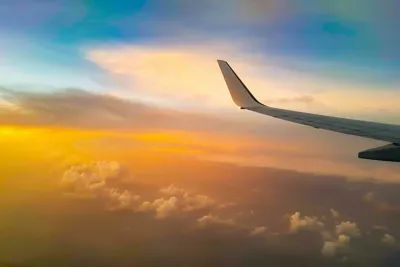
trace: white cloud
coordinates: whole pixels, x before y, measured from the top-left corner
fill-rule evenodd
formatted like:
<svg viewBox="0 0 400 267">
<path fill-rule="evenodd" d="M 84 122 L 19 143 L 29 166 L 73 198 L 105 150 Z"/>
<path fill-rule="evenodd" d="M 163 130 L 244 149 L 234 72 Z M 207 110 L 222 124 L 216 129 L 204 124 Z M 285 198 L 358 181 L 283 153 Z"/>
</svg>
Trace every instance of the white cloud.
<svg viewBox="0 0 400 267">
<path fill-rule="evenodd" d="M 339 218 L 340 217 L 340 213 L 334 209 L 330 209 L 330 211 L 333 217 L 335 218 Z"/>
<path fill-rule="evenodd" d="M 339 235 L 343 234 L 346 235 L 353 237 L 361 237 L 361 232 L 356 223 L 355 223 L 347 221 L 345 222 L 343 222 L 336 226 L 336 233 Z"/>
<path fill-rule="evenodd" d="M 250 236 L 255 236 L 263 234 L 268 229 L 264 226 L 259 226 L 261 227 L 256 227 L 250 232 Z"/>
<path fill-rule="evenodd" d="M 392 235 L 388 234 L 384 234 L 381 240 L 382 243 L 386 245 L 393 246 L 396 242 L 396 240 Z"/>
<path fill-rule="evenodd" d="M 325 225 L 315 217 L 311 217 L 305 216 L 306 217 L 301 217 L 300 212 L 297 212 L 290 216 L 290 229 L 292 232 L 296 232 L 300 230 L 311 230 L 320 232 L 324 229 Z"/>
</svg>

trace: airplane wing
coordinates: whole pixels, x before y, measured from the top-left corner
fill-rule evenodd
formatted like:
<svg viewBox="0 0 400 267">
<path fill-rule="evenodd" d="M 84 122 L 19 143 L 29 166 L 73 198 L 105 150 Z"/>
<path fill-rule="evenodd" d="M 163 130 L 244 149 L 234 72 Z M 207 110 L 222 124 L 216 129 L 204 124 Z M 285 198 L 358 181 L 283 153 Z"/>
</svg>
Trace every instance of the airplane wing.
<svg viewBox="0 0 400 267">
<path fill-rule="evenodd" d="M 389 124 L 356 120 L 294 111 L 270 107 L 259 102 L 252 94 L 227 62 L 219 59 L 218 63 L 234 103 L 241 108 L 280 119 L 321 129 L 382 141 L 390 142 L 391 144 L 382 147 L 370 149 L 359 153 L 359 158 L 376 160 L 400 162 L 400 125 Z"/>
</svg>

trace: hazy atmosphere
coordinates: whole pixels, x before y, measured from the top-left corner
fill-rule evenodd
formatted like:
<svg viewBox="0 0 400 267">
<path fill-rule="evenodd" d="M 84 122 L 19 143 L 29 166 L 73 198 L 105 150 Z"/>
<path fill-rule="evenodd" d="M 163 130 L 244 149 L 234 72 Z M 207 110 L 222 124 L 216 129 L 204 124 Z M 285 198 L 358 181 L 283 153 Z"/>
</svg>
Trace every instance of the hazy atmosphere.
<svg viewBox="0 0 400 267">
<path fill-rule="evenodd" d="M 400 266 L 400 164 L 357 159 L 358 152 L 386 143 L 302 126 L 239 109 L 233 103 L 216 60 L 227 60 L 261 102 L 274 107 L 349 118 L 400 124 L 398 101 L 400 97 L 400 35 L 398 31 L 400 3 L 395 0 L 314 1 L 274 0 L 164 1 L 3 0 L 0 9 L 0 251 L 0 267 L 181 266 Z"/>
</svg>

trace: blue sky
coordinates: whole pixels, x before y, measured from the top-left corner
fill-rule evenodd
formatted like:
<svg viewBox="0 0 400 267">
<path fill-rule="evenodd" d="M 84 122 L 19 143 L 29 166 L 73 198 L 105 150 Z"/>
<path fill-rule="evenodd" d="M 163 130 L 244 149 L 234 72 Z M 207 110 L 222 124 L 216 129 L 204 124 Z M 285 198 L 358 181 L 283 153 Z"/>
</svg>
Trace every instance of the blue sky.
<svg viewBox="0 0 400 267">
<path fill-rule="evenodd" d="M 400 65 L 400 35 L 397 30 L 400 20 L 396 14 L 400 4 L 396 1 L 332 1 L 301 1 L 287 0 L 283 1 L 263 0 L 247 1 L 243 0 L 229 1 L 193 1 L 171 0 L 167 1 L 155 0 L 119 1 L 7 0 L 2 4 L 8 8 L 0 11 L 0 29 L 2 53 L 1 69 L 3 73 L 10 73 L 1 82 L 8 84 L 32 79 L 31 83 L 35 82 L 57 86 L 78 86 L 100 89 L 93 77 L 102 75 L 103 70 L 85 58 L 84 49 L 94 47 L 111 46 L 115 44 L 152 44 L 173 43 L 186 44 L 184 42 L 222 40 L 241 43 L 245 50 L 256 51 L 259 55 L 283 58 L 285 68 L 357 83 L 376 83 L 376 90 L 382 90 L 382 85 L 398 85 Z"/>
</svg>

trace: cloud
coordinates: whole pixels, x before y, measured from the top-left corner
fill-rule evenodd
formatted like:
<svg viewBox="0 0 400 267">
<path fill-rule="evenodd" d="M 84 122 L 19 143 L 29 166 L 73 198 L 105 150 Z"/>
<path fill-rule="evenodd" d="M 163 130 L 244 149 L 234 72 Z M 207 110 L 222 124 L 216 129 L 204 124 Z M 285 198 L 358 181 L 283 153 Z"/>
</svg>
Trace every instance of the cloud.
<svg viewBox="0 0 400 267">
<path fill-rule="evenodd" d="M 218 205 L 218 209 L 227 209 L 225 208 L 235 207 L 237 204 L 233 202 L 229 202 L 227 203 L 223 203 Z M 254 211 L 250 211 L 250 214 L 254 214 Z"/>
<path fill-rule="evenodd" d="M 332 242 L 333 241 L 325 241 L 321 250 L 322 255 L 326 256 L 327 257 L 333 257 L 337 255 L 340 251 L 348 246 L 350 239 L 350 237 L 345 235 L 339 235 L 337 240 Z"/>
<path fill-rule="evenodd" d="M 61 179 L 61 186 L 71 195 L 75 197 L 93 197 L 105 200 L 107 209 L 111 210 L 128 209 L 133 210 L 137 208 L 141 196 L 129 190 L 124 190 L 113 187 L 123 181 L 125 178 L 130 177 L 129 173 L 119 162 L 113 161 L 95 161 L 85 164 L 80 164 L 71 166 L 65 170 Z"/>
<path fill-rule="evenodd" d="M 336 226 L 336 233 L 339 235 L 343 235 L 341 234 L 347 235 L 351 237 L 361 237 L 361 232 L 356 223 L 348 221 L 345 221 Z"/>
<path fill-rule="evenodd" d="M 7 88 L 0 88 L 0 95 L 5 104 L 0 106 L 0 126 L 29 126 L 71 128 L 85 130 L 128 130 L 132 131 L 167 130 L 174 131 L 181 130 L 205 132 L 219 132 L 233 134 L 227 138 L 231 138 L 236 134 L 249 134 L 244 128 L 252 127 L 253 122 L 246 119 L 241 119 L 229 113 L 204 112 L 204 109 L 195 111 L 191 109 L 179 109 L 175 107 L 161 107 L 152 102 L 129 98 L 119 97 L 109 94 L 86 91 L 82 89 L 64 88 L 59 88 L 55 91 L 36 92 L 12 90 Z M 260 137 L 266 135 L 260 132 Z"/>
<path fill-rule="evenodd" d="M 400 210 L 400 204 L 399 202 L 395 203 L 392 203 L 392 201 L 390 198 L 386 200 L 378 199 L 375 192 L 369 192 L 365 194 L 363 198 L 363 201 L 369 203 L 377 209 L 382 211 L 391 212 L 399 212 Z M 380 198 L 385 198 L 385 196 L 381 196 Z"/>
<path fill-rule="evenodd" d="M 292 233 L 297 233 L 301 230 L 307 230 L 311 231 L 318 232 L 321 236 L 323 243 L 321 250 L 322 255 L 328 257 L 333 257 L 343 252 L 347 252 L 351 237 L 361 237 L 361 233 L 356 224 L 349 222 L 343 222 L 336 226 L 336 232 L 332 233 L 325 224 L 319 221 L 317 217 L 309 217 L 307 216 L 301 217 L 299 212 L 297 212 L 290 217 L 290 229 Z M 339 214 L 335 209 L 330 209 L 334 219 L 339 218 L 334 216 Z"/>
<path fill-rule="evenodd" d="M 14 241 L 7 245 L 14 251 L 15 258 L 27 259 L 32 265 L 47 266 L 44 255 L 51 254 L 51 261 L 63 261 L 72 266 L 82 266 L 82 257 L 69 256 L 79 254 L 80 244 L 85 243 L 85 251 L 90 252 L 84 262 L 96 265 L 123 265 L 127 262 L 136 262 L 138 266 L 157 266 L 161 260 L 171 266 L 206 264 L 218 265 L 222 260 L 232 266 L 258 266 L 262 265 L 291 266 L 296 265 L 341 266 L 340 258 L 347 256 L 352 266 L 362 266 L 383 261 L 393 250 L 382 243 L 383 234 L 388 233 L 394 237 L 398 234 L 398 215 L 391 213 L 384 214 L 364 203 L 360 197 L 363 193 L 373 191 L 382 196 L 398 199 L 399 184 L 378 184 L 371 182 L 350 182 L 343 178 L 305 174 L 289 171 L 200 162 L 187 161 L 190 168 L 184 169 L 183 164 L 174 160 L 166 166 L 157 161 L 150 163 L 152 177 L 159 177 L 163 186 L 157 181 L 149 180 L 147 175 L 140 176 L 139 163 L 132 159 L 131 168 L 137 171 L 132 182 L 116 183 L 117 179 L 107 179 L 97 199 L 74 199 L 68 203 L 68 198 L 58 196 L 52 192 L 37 194 L 33 197 L 15 198 L 0 194 L 1 201 L 7 205 L 13 201 L 8 212 L 8 219 L 1 222 L 1 227 L 7 227 L 7 233 L 0 232 L 0 244 L 7 244 L 6 236 L 14 237 Z M 351 222 L 361 226 L 376 225 L 387 225 L 392 231 L 374 232 L 363 238 L 356 238 L 344 233 L 338 235 L 335 228 L 337 221 L 330 214 L 331 206 L 342 213 L 340 218 L 347 219 L 345 214 L 351 214 Z M 186 192 L 190 196 L 203 195 L 213 199 L 217 202 L 211 207 L 189 212 L 184 212 Z M 305 210 L 301 213 L 295 213 L 283 222 L 282 215 L 291 210 Z M 234 201 L 237 205 L 227 209 L 218 209 L 219 204 Z M 136 186 L 139 181 L 152 182 L 150 187 Z M 132 247 L 141 246 L 141 255 L 132 253 Z M 236 216 L 242 211 L 247 213 L 254 211 L 253 216 Z M 147 201 L 145 211 L 139 212 L 138 208 Z M 29 257 L 25 256 L 27 250 L 21 250 L 21 244 L 25 244 L 24 248 L 29 248 Z M 33 262 L 36 255 L 42 255 L 40 262 Z M 288 232 L 288 223 L 297 230 Z M 114 208 L 125 212 L 108 212 Z M 38 234 L 44 237 L 37 241 Z M 26 222 L 32 222 L 27 229 Z"/>
<path fill-rule="evenodd" d="M 139 206 L 138 211 L 146 212 L 149 211 L 153 211 L 157 212 L 155 218 L 160 219 L 164 219 L 173 214 L 177 212 L 178 212 L 178 200 L 176 197 L 172 197 L 168 199 L 166 199 L 162 198 L 154 200 L 153 202 L 147 202 L 149 201 L 144 202 Z"/>
<path fill-rule="evenodd" d="M 64 172 L 62 176 L 61 181 L 62 186 L 70 190 L 71 193 L 86 193 L 96 191 L 103 189 L 110 180 L 122 179 L 124 175 L 126 175 L 122 166 L 120 163 L 114 161 L 110 162 L 106 161 L 97 161 L 86 164 L 80 164 L 71 166 L 66 170 Z"/>
<path fill-rule="evenodd" d="M 330 221 L 325 224 L 316 217 L 311 217 L 307 216 L 301 217 L 300 213 L 298 211 L 290 217 L 290 231 L 293 233 L 298 233 L 302 230 L 306 230 L 316 232 L 320 234 L 323 244 L 321 251 L 322 255 L 328 257 L 333 257 L 344 252 L 348 253 L 350 240 L 353 236 L 357 238 L 361 237 L 361 232 L 356 223 L 346 221 L 339 224 L 335 226 L 335 231 L 332 231 L 329 229 Z M 330 209 L 333 219 L 332 223 L 339 217 L 339 213 L 335 209 Z"/>
<path fill-rule="evenodd" d="M 293 169 L 318 173 L 341 174 L 362 178 L 373 176 L 388 180 L 395 180 L 397 173 L 396 165 L 386 168 L 372 168 L 369 162 L 349 158 L 354 153 L 372 144 L 362 140 L 326 133 L 325 135 L 310 129 L 246 113 L 235 117 L 233 113 L 217 112 L 211 113 L 205 112 L 156 107 L 152 105 L 103 94 L 98 94 L 76 89 L 68 89 L 55 92 L 45 92 L 37 93 L 13 91 L 8 89 L 3 91 L 12 106 L 0 108 L 0 126 L 31 126 L 37 128 L 51 128 L 50 133 L 55 128 L 64 134 L 63 130 L 76 130 L 91 131 L 100 130 L 97 143 L 93 140 L 79 140 L 79 143 L 92 142 L 101 149 L 104 147 L 122 151 L 126 151 L 127 146 L 146 146 L 154 150 L 175 151 L 196 157 L 202 157 L 207 161 L 231 162 L 254 166 L 266 166 Z M 146 139 L 133 135 L 143 133 L 154 136 L 156 131 L 160 138 Z M 343 143 L 342 147 L 333 145 L 335 138 L 339 138 L 338 142 Z M 281 127 L 274 127 L 275 123 L 283 123 Z M 293 139 L 292 131 L 296 131 L 296 140 Z M 286 165 L 289 157 L 292 165 Z M 168 138 L 162 138 L 164 134 L 169 134 Z M 240 112 L 234 108 L 231 112 Z"/>
<path fill-rule="evenodd" d="M 88 51 L 87 58 L 107 70 L 116 80 L 124 79 L 129 84 L 136 84 L 135 88 L 130 90 L 140 92 L 140 95 L 162 100 L 175 101 L 176 106 L 181 106 L 187 101 L 190 105 L 199 107 L 207 103 L 214 106 L 220 107 L 221 105 L 227 107 L 232 106 L 231 100 L 229 94 L 226 90 L 218 91 L 211 89 L 217 87 L 225 88 L 224 82 L 215 59 L 220 52 L 235 54 L 237 48 L 224 44 L 214 44 L 212 51 L 199 45 L 181 44 L 175 44 L 170 46 L 162 47 L 156 45 L 152 46 L 146 46 L 134 45 L 102 49 L 93 49 Z"/>
<path fill-rule="evenodd" d="M 290 231 L 293 232 L 297 232 L 301 230 L 308 230 L 317 231 L 319 232 L 323 230 L 325 226 L 323 222 L 319 221 L 318 218 L 314 217 L 310 217 L 306 216 L 302 218 L 300 214 L 300 212 L 295 212 L 294 214 L 290 216 Z"/>
<path fill-rule="evenodd" d="M 160 198 L 155 200 L 152 202 L 147 201 L 143 202 L 137 210 L 142 212 L 155 211 L 156 213 L 156 218 L 163 219 L 169 216 L 174 214 L 185 213 L 208 208 L 212 208 L 216 204 L 215 200 L 208 196 L 200 194 L 194 194 L 184 189 L 176 187 L 175 185 L 171 184 L 170 186 L 160 189 L 159 191 L 164 194 L 172 196 L 168 199 Z"/>
<path fill-rule="evenodd" d="M 183 197 L 184 198 L 185 206 L 183 210 L 184 211 L 191 211 L 195 210 L 202 209 L 213 206 L 216 202 L 216 201 L 208 196 L 198 194 L 194 195 L 187 193 L 185 193 Z"/>
<path fill-rule="evenodd" d="M 187 212 L 206 208 L 214 206 L 217 202 L 212 198 L 206 195 L 200 194 L 195 194 L 186 190 L 182 188 L 179 188 L 172 184 L 171 185 L 165 188 L 160 189 L 160 191 L 164 194 L 177 196 L 180 200 L 182 207 L 182 211 Z M 223 205 L 225 204 L 221 204 L 219 205 Z"/>
<path fill-rule="evenodd" d="M 113 188 L 109 189 L 104 190 L 108 196 L 110 201 L 109 205 L 109 209 L 113 210 L 122 209 L 133 209 L 138 205 L 138 201 L 139 201 L 141 197 L 139 195 L 135 195 L 131 192 L 127 190 L 123 190 L 123 191 Z"/>
<path fill-rule="evenodd" d="M 322 249 L 321 252 L 324 256 L 331 257 L 335 256 L 336 254 L 337 247 L 337 243 L 333 242 L 325 241 Z"/>
<path fill-rule="evenodd" d="M 384 234 L 381 240 L 382 243 L 389 246 L 393 246 L 396 242 L 396 240 L 392 235 L 388 234 Z"/>
<path fill-rule="evenodd" d="M 330 79 L 311 71 L 302 72 L 293 67 L 299 63 L 289 59 L 266 54 L 256 41 L 250 50 L 249 45 L 238 41 L 236 37 L 232 42 L 225 40 L 214 40 L 195 42 L 186 41 L 154 42 L 143 44 L 127 44 L 93 47 L 86 50 L 87 58 L 105 70 L 116 83 L 124 81 L 124 86 L 121 94 L 152 99 L 153 103 L 204 112 L 207 105 L 207 110 L 220 114 L 223 109 L 230 112 L 240 112 L 235 109 L 215 59 L 223 57 L 229 61 L 258 99 L 276 100 L 290 109 L 336 116 L 350 117 L 369 120 L 368 116 L 376 116 L 376 112 L 366 113 L 370 109 L 382 108 L 381 104 L 390 102 L 389 113 L 397 114 L 394 90 L 385 90 L 385 96 L 375 90 L 366 90 L 366 87 Z M 313 160 L 318 160 L 318 164 L 306 162 L 305 158 L 292 151 L 285 156 L 296 158 L 291 165 L 303 171 L 311 166 L 320 173 L 330 173 L 368 177 L 376 174 L 387 179 L 395 179 L 396 170 L 372 167 L 354 157 L 352 161 L 345 159 L 346 155 L 354 155 L 366 147 L 376 145 L 371 143 L 357 146 L 356 142 L 364 142 L 358 139 L 331 134 L 328 138 L 329 133 L 313 132 L 309 129 L 304 129 L 304 134 L 308 139 L 320 134 L 326 149 L 316 145 L 315 138 L 306 143 L 298 141 L 279 147 L 292 150 L 300 144 L 305 144 L 300 153 L 329 154 L 329 160 L 315 155 Z M 250 158 L 242 154 L 234 155 L 213 155 L 208 158 L 229 160 L 249 164 L 266 164 L 283 166 L 287 159 L 275 163 L 277 156 L 278 152 L 263 152 Z M 254 117 L 254 124 L 240 125 L 231 128 L 233 133 L 244 129 L 253 129 L 254 125 L 262 126 L 262 121 L 270 123 L 282 123 L 265 117 Z M 304 102 L 310 102 L 314 98 L 324 105 L 308 105 L 304 107 Z M 243 113 L 235 118 L 242 118 L 251 120 L 253 115 Z M 333 146 L 332 138 L 339 138 L 342 146 Z M 270 138 L 272 127 L 269 127 L 262 138 Z M 214 123 L 214 129 L 228 129 Z M 293 132 L 300 133 L 302 129 L 294 127 Z M 207 126 L 206 119 L 204 123 L 195 123 L 201 126 Z M 388 119 L 387 114 L 381 117 L 384 121 Z M 189 125 L 195 120 L 188 120 Z M 350 101 L 344 105 L 342 101 Z M 291 135 L 285 140 L 291 140 Z M 210 122 L 215 121 L 210 117 Z M 214 90 L 220 88 L 226 90 Z M 287 129 L 286 133 L 292 133 Z"/>
<path fill-rule="evenodd" d="M 389 87 L 383 94 L 373 90 L 374 86 L 369 84 L 359 85 L 340 79 L 327 77 L 326 72 L 318 76 L 322 64 L 296 60 L 272 53 L 265 53 L 265 48 L 258 40 L 246 39 L 246 43 L 235 38 L 229 39 L 205 39 L 190 41 L 156 42 L 143 44 L 128 44 L 112 46 L 94 47 L 86 50 L 86 55 L 88 59 L 107 71 L 116 83 L 124 83 L 122 92 L 156 99 L 160 102 L 168 102 L 180 107 L 202 108 L 205 103 L 212 108 L 229 108 L 233 105 L 227 90 L 214 90 L 214 88 L 226 88 L 225 84 L 215 59 L 222 58 L 229 61 L 258 99 L 267 99 L 268 103 L 285 104 L 294 109 L 304 109 L 304 103 L 316 103 L 315 98 L 323 105 L 310 105 L 306 107 L 307 111 L 329 114 L 335 116 L 360 116 L 377 118 L 376 111 L 385 108 L 386 114 L 378 116 L 382 120 L 386 120 L 390 117 L 396 117 L 396 91 Z M 266 90 L 261 88 L 279 88 L 279 90 Z M 365 108 L 369 106 L 370 114 Z M 381 103 L 386 103 L 384 108 Z M 369 86 L 372 90 L 366 90 Z"/>
<path fill-rule="evenodd" d="M 223 203 L 219 204 L 212 198 L 206 195 L 200 194 L 194 194 L 172 184 L 167 187 L 159 189 L 158 191 L 172 197 L 166 198 L 162 197 L 151 201 L 140 201 L 142 197 L 129 190 L 114 188 L 114 184 L 110 184 L 110 181 L 117 180 L 122 180 L 124 174 L 122 165 L 117 162 L 110 162 L 100 161 L 87 164 L 74 165 L 68 168 L 64 173 L 61 182 L 65 189 L 71 194 L 75 196 L 88 196 L 100 198 L 106 200 L 106 205 L 108 210 L 128 209 L 134 212 L 155 212 L 155 219 L 164 219 L 173 215 L 178 215 L 204 209 L 219 209 Z"/>
<path fill-rule="evenodd" d="M 188 123 L 190 119 L 197 119 L 201 120 L 209 116 L 188 112 L 181 112 L 171 109 L 158 108 L 154 106 L 135 101 L 130 101 L 110 95 L 93 93 L 79 89 L 61 89 L 56 92 L 51 93 L 29 92 L 15 91 L 3 88 L 2 92 L 9 105 L 0 110 L 0 125 L 22 125 L 45 126 L 58 126 L 85 129 L 133 129 L 134 127 L 166 129 L 171 121 L 174 124 L 172 130 L 181 127 L 183 123 L 185 127 L 192 125 Z"/>
<path fill-rule="evenodd" d="M 384 226 L 375 225 L 371 227 L 375 230 L 382 231 L 389 231 L 388 227 Z"/>
<path fill-rule="evenodd" d="M 172 184 L 168 186 L 168 187 L 160 189 L 160 192 L 164 193 L 162 194 L 173 195 L 181 195 L 185 194 L 186 191 L 184 189 L 176 187 L 174 184 Z"/>
<path fill-rule="evenodd" d="M 364 201 L 369 202 L 374 202 L 375 200 L 375 193 L 373 192 L 368 192 L 364 195 L 363 199 Z"/>
<path fill-rule="evenodd" d="M 340 217 L 340 213 L 334 209 L 330 209 L 331 215 L 332 213 L 333 218 L 335 218 L 335 219 Z"/>
<path fill-rule="evenodd" d="M 312 104 L 316 102 L 315 98 L 313 96 L 309 95 L 304 95 L 302 96 L 295 97 L 289 98 L 280 98 L 268 100 L 263 100 L 262 102 L 266 104 L 273 104 L 277 103 L 279 104 L 298 103 Z"/>
<path fill-rule="evenodd" d="M 258 226 L 260 227 L 256 227 L 250 232 L 250 236 L 257 236 L 262 234 L 266 232 L 267 228 L 264 226 Z"/>
<path fill-rule="evenodd" d="M 215 215 L 209 214 L 197 219 L 198 224 L 202 227 L 206 227 L 212 225 L 219 225 L 232 227 L 237 225 L 235 221 L 232 219 L 221 219 L 219 216 Z"/>
</svg>

